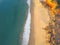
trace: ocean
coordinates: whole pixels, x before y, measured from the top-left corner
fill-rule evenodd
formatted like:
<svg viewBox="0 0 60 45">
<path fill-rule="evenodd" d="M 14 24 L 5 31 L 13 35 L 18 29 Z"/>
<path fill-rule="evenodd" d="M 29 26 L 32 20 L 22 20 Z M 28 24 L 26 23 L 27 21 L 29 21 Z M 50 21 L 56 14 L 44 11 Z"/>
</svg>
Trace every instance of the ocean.
<svg viewBox="0 0 60 45">
<path fill-rule="evenodd" d="M 0 45 L 21 45 L 22 41 L 22 37 L 24 29 L 23 28 L 25 24 L 28 12 L 28 9 L 27 0 L 0 0 Z"/>
</svg>

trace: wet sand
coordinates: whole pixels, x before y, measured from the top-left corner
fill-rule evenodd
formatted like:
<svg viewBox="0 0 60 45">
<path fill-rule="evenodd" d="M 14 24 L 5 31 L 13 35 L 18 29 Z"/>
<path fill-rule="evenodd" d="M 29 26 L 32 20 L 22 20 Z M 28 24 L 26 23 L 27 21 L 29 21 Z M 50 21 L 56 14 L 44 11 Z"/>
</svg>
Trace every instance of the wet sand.
<svg viewBox="0 0 60 45">
<path fill-rule="evenodd" d="M 31 3 L 31 28 L 30 35 L 29 44 L 27 45 L 49 45 L 47 42 L 47 34 L 45 30 L 43 28 L 47 26 L 49 22 L 48 10 L 45 8 L 44 7 L 41 3 L 40 0 L 32 0 Z"/>
</svg>

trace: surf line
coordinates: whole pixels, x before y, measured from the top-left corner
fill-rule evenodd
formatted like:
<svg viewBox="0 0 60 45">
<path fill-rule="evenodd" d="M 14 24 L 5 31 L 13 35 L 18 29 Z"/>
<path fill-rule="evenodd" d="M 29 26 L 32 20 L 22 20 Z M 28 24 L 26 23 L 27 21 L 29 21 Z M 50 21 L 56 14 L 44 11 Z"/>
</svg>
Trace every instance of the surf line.
<svg viewBox="0 0 60 45">
<path fill-rule="evenodd" d="M 30 8 L 30 0 L 27 0 L 27 3 L 29 7 L 28 10 L 28 14 L 26 22 L 24 27 L 24 31 L 23 36 L 22 45 L 28 45 L 30 32 L 30 25 L 31 19 Z"/>
</svg>

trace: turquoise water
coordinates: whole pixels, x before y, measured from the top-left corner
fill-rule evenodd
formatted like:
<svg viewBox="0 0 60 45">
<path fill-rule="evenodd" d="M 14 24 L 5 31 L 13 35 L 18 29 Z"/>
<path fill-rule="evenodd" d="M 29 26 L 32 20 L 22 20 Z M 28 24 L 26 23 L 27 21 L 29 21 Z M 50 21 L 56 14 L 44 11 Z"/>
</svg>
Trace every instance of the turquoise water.
<svg viewBox="0 0 60 45">
<path fill-rule="evenodd" d="M 26 2 L 28 0 L 0 0 L 0 45 L 21 45 L 22 41 L 22 36 L 24 24 L 27 16 L 27 12 L 28 6 Z"/>
</svg>

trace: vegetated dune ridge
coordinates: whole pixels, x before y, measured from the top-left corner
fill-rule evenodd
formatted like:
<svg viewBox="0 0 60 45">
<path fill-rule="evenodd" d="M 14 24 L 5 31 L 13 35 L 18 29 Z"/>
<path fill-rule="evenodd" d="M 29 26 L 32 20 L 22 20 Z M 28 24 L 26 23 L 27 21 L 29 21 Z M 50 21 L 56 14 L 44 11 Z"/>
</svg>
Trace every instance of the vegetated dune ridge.
<svg viewBox="0 0 60 45">
<path fill-rule="evenodd" d="M 48 34 L 47 33 L 43 28 L 47 26 L 49 22 L 49 19 L 48 10 L 45 8 L 44 7 L 41 3 L 40 0 L 31 0 L 31 30 L 29 43 L 28 45 L 50 45 L 47 41 L 47 36 Z"/>
</svg>

